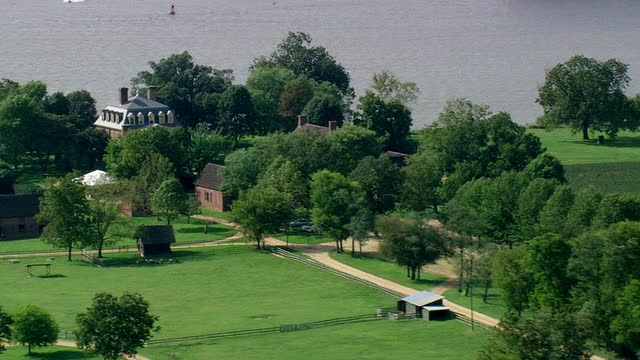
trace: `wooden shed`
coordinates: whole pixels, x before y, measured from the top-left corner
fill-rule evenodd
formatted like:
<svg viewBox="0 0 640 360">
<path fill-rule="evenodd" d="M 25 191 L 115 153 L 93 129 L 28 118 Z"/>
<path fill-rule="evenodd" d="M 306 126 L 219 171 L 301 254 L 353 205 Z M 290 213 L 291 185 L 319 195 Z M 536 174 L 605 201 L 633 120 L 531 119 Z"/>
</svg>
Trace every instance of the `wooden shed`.
<svg viewBox="0 0 640 360">
<path fill-rule="evenodd" d="M 397 306 L 398 311 L 400 311 L 406 314 L 416 314 L 416 317 L 428 320 L 442 319 L 446 319 L 450 317 L 449 308 L 443 305 L 444 296 L 426 291 L 422 291 L 406 297 L 398 301 Z"/>
<path fill-rule="evenodd" d="M 134 237 L 137 241 L 138 255 L 142 257 L 167 254 L 171 253 L 171 244 L 176 242 L 174 232 L 172 225 L 142 225 L 136 230 Z"/>
</svg>

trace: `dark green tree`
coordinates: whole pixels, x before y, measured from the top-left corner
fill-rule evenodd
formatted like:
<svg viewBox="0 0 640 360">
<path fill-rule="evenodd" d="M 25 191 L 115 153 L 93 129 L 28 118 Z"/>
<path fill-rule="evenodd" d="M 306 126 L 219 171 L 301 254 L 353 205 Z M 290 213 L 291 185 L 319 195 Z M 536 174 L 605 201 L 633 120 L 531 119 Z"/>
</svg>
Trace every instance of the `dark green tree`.
<svg viewBox="0 0 640 360">
<path fill-rule="evenodd" d="M 534 178 L 520 194 L 517 201 L 517 207 L 515 215 L 516 228 L 517 236 L 525 241 L 535 237 L 538 233 L 538 225 L 540 218 L 540 213 L 553 193 L 560 184 L 557 180 L 544 178 Z"/>
<path fill-rule="evenodd" d="M 367 128 L 374 131 L 384 145 L 386 150 L 403 151 L 409 150 L 408 137 L 410 133 L 412 122 L 412 116 L 410 110 L 404 105 L 398 101 L 385 102 L 383 98 L 368 90 L 365 96 L 359 98 L 359 103 L 358 107 L 359 113 L 353 123 Z"/>
<path fill-rule="evenodd" d="M 339 253 L 344 252 L 342 243 L 350 234 L 348 226 L 352 221 L 352 219 L 362 207 L 366 207 L 365 197 L 364 192 L 361 187 L 357 182 L 350 181 L 341 174 L 332 172 L 327 170 L 322 170 L 312 175 L 311 190 L 311 202 L 312 206 L 311 213 L 313 224 L 321 229 L 323 233 L 336 241 L 336 251 Z"/>
<path fill-rule="evenodd" d="M 339 90 L 332 84 L 325 82 L 315 87 L 313 97 L 307 102 L 301 114 L 307 115 L 310 123 L 328 127 L 328 121 L 336 121 L 338 126 L 342 126 L 345 119 L 345 113 L 348 108 L 348 105 L 344 104 L 342 95 L 341 95 Z"/>
<path fill-rule="evenodd" d="M 384 155 L 377 158 L 370 156 L 366 157 L 359 161 L 357 167 L 349 174 L 349 179 L 360 183 L 364 188 L 370 208 L 374 213 L 381 214 L 386 212 L 392 210 L 399 199 L 399 190 L 403 182 L 403 174 L 399 167 L 391 162 L 390 158 Z"/>
<path fill-rule="evenodd" d="M 253 68 L 246 83 L 247 88 L 251 95 L 256 111 L 257 116 L 260 121 L 265 127 L 260 132 L 283 131 L 291 129 L 296 124 L 291 118 L 287 124 L 286 118 L 282 116 L 279 110 L 280 100 L 286 84 L 296 77 L 291 70 L 280 67 L 258 67 Z"/>
<path fill-rule="evenodd" d="M 69 115 L 78 120 L 78 125 L 85 127 L 93 126 L 92 125 L 96 119 L 96 101 L 87 90 L 79 90 L 67 94 L 66 97 L 69 103 Z"/>
<path fill-rule="evenodd" d="M 92 304 L 85 312 L 78 315 L 76 319 L 79 328 L 75 333 L 79 347 L 93 350 L 107 359 L 112 360 L 120 359 L 123 355 L 132 356 L 137 353 L 137 348 L 144 346 L 150 338 L 153 331 L 157 331 L 159 327 L 155 326 L 159 318 L 149 313 L 149 303 L 138 293 L 125 293 L 119 298 L 107 293 L 99 293 L 94 296 Z"/>
<path fill-rule="evenodd" d="M 254 62 L 253 68 L 266 66 L 269 67 L 281 67 L 289 69 L 296 75 L 304 75 L 318 82 L 326 81 L 335 85 L 343 92 L 349 92 L 350 80 L 348 72 L 332 57 L 324 47 L 310 45 L 312 40 L 308 33 L 298 32 L 289 32 L 286 38 L 278 45 L 276 50 L 268 57 L 259 57 Z"/>
<path fill-rule="evenodd" d="M 39 222 L 45 224 L 43 232 L 41 237 L 43 241 L 53 245 L 67 248 L 68 261 L 71 261 L 71 253 L 73 245 L 82 245 L 94 236 L 95 230 L 91 222 L 91 213 L 84 186 L 76 180 L 72 173 L 62 178 L 49 180 L 45 186 L 45 190 L 40 202 L 40 212 L 36 217 Z"/>
<path fill-rule="evenodd" d="M 603 131 L 614 137 L 620 128 L 625 128 L 624 122 L 626 98 L 624 91 L 628 84 L 627 65 L 615 59 L 610 59 L 603 62 L 577 54 L 566 62 L 557 65 L 546 72 L 545 83 L 540 87 L 537 102 L 544 108 L 544 114 L 537 120 L 549 129 L 565 125 L 576 131 L 581 131 L 584 140 L 589 140 L 589 130 Z"/>
<path fill-rule="evenodd" d="M 570 291 L 574 282 L 568 275 L 568 265 L 572 252 L 570 244 L 559 235 L 555 234 L 546 234 L 532 239 L 527 242 L 527 254 L 526 265 L 528 269 L 532 274 L 533 280 L 533 287 L 529 302 L 534 308 L 546 308 L 550 311 L 561 308 L 569 302 L 570 298 Z"/>
<path fill-rule="evenodd" d="M 570 229 L 566 227 L 569 211 L 573 206 L 575 198 L 575 192 L 567 185 L 563 185 L 556 188 L 554 192 L 540 212 L 539 219 L 538 231 L 540 234 L 547 233 L 553 233 L 567 235 Z"/>
<path fill-rule="evenodd" d="M 603 195 L 595 188 L 590 186 L 576 193 L 574 202 L 567 216 L 567 225 L 571 231 L 571 235 L 576 236 L 588 230 L 593 226 L 603 198 Z"/>
<path fill-rule="evenodd" d="M 401 189 L 401 205 L 408 209 L 416 211 L 423 211 L 431 207 L 436 214 L 438 211 L 438 207 L 441 203 L 441 197 L 439 192 L 444 174 L 440 157 L 433 154 L 418 153 L 411 156 L 407 159 L 407 165 L 403 168 L 404 182 Z"/>
<path fill-rule="evenodd" d="M 326 142 L 327 148 L 318 152 L 314 160 L 320 162 L 324 162 L 327 169 L 347 175 L 356 168 L 359 161 L 367 156 L 371 156 L 378 157 L 381 153 L 381 147 L 375 135 L 372 131 L 356 126 L 343 126 L 323 137 Z M 315 144 L 320 144 L 321 140 L 317 140 Z"/>
<path fill-rule="evenodd" d="M 626 348 L 632 352 L 638 353 L 640 350 L 640 304 L 637 299 L 640 299 L 640 279 L 632 279 L 628 285 L 621 291 L 616 300 L 616 308 L 618 315 L 612 320 L 611 329 L 617 344 Z"/>
<path fill-rule="evenodd" d="M 552 155 L 546 153 L 539 156 L 529 163 L 523 171 L 532 179 L 540 178 L 549 179 L 555 179 L 561 183 L 565 183 L 566 179 L 564 175 L 564 168 L 558 159 Z"/>
<path fill-rule="evenodd" d="M 13 339 L 19 343 L 28 345 L 28 354 L 32 356 L 32 346 L 45 346 L 50 345 L 56 342 L 58 338 L 59 329 L 51 315 L 35 305 L 28 305 L 15 314 L 15 321 L 13 327 Z"/>
<path fill-rule="evenodd" d="M 280 96 L 278 104 L 279 113 L 283 117 L 286 124 L 285 130 L 292 129 L 296 126 L 296 117 L 303 114 L 303 111 L 306 105 L 314 96 L 314 91 L 313 84 L 306 76 L 299 76 L 286 82 Z"/>
<path fill-rule="evenodd" d="M 527 252 L 526 248 L 522 246 L 518 246 L 511 249 L 505 248 L 498 251 L 493 261 L 492 276 L 492 281 L 497 287 L 501 289 L 502 297 L 508 309 L 521 314 L 528 304 L 532 285 L 532 276 L 526 264 Z"/>
<path fill-rule="evenodd" d="M 256 123 L 256 115 L 251 96 L 246 87 L 238 85 L 233 85 L 228 87 L 222 95 L 219 102 L 219 124 L 222 134 L 231 137 L 234 142 L 234 147 L 237 147 L 238 139 L 243 136 L 257 134 L 261 126 Z"/>
<path fill-rule="evenodd" d="M 240 198 L 233 203 L 232 208 L 232 217 L 233 221 L 239 224 L 244 234 L 255 240 L 258 250 L 264 241 L 264 236 L 268 234 L 275 234 L 293 219 L 293 212 L 286 195 L 273 188 L 260 189 L 256 188 L 241 194 Z"/>
<path fill-rule="evenodd" d="M 223 186 L 223 191 L 232 198 L 238 198 L 241 192 L 248 190 L 256 185 L 260 176 L 264 170 L 268 166 L 268 162 L 264 161 L 259 148 L 255 147 L 245 149 L 240 149 L 228 155 L 225 160 L 225 166 L 223 170 L 224 181 Z"/>
</svg>

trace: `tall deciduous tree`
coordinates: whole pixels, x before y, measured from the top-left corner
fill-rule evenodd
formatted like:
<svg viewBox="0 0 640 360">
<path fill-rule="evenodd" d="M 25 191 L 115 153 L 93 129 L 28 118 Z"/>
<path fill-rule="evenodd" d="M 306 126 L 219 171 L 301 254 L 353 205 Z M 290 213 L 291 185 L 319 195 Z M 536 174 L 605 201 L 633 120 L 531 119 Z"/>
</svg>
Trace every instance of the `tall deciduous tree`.
<svg viewBox="0 0 640 360">
<path fill-rule="evenodd" d="M 42 236 L 42 240 L 53 245 L 67 248 L 68 261 L 71 261 L 71 253 L 73 245 L 85 244 L 87 240 L 94 236 L 95 230 L 91 222 L 91 213 L 84 186 L 73 178 L 75 177 L 71 174 L 59 179 L 51 179 L 47 184 L 40 205 L 40 212 L 37 216 L 38 221 L 45 224 Z"/>
<path fill-rule="evenodd" d="M 261 127 L 256 122 L 256 115 L 251 96 L 246 87 L 238 85 L 232 85 L 225 90 L 220 99 L 219 106 L 219 124 L 222 134 L 229 136 L 234 140 L 234 146 L 237 147 L 238 138 L 242 136 L 257 134 Z"/>
<path fill-rule="evenodd" d="M 239 224 L 244 234 L 254 239 L 258 248 L 260 248 L 266 234 L 275 234 L 287 224 L 292 219 L 293 215 L 287 196 L 272 188 L 256 188 L 242 194 L 238 200 L 233 203 L 232 208 L 232 217 L 233 221 Z"/>
<path fill-rule="evenodd" d="M 403 181 L 403 176 L 402 172 L 398 166 L 392 163 L 389 157 L 383 155 L 377 158 L 370 156 L 366 157 L 359 161 L 357 167 L 349 174 L 349 179 L 356 181 L 362 185 L 366 193 L 368 201 L 373 212 L 380 214 L 393 209 L 396 203 L 399 199 L 399 190 Z"/>
<path fill-rule="evenodd" d="M 383 98 L 368 90 L 365 96 L 359 98 L 359 115 L 354 119 L 354 123 L 374 131 L 387 150 L 401 151 L 405 151 L 409 150 L 408 138 L 412 122 L 412 116 L 410 110 L 400 102 L 396 100 L 389 102 L 385 102 Z"/>
<path fill-rule="evenodd" d="M 438 206 L 441 202 L 439 190 L 442 184 L 442 178 L 444 174 L 440 160 L 437 155 L 420 153 L 410 156 L 407 160 L 407 166 L 403 168 L 404 180 L 401 192 L 402 205 L 409 209 L 417 211 L 423 211 L 430 207 L 437 213 L 438 211 Z"/>
<path fill-rule="evenodd" d="M 281 67 L 257 67 L 252 70 L 246 83 L 247 88 L 251 94 L 256 111 L 258 117 L 265 126 L 260 132 L 271 131 L 285 131 L 291 129 L 295 124 L 291 118 L 287 124 L 286 118 L 281 115 L 279 110 L 280 100 L 282 94 L 287 83 L 296 77 L 291 70 Z"/>
<path fill-rule="evenodd" d="M 191 55 L 186 51 L 180 54 L 174 54 L 157 62 L 149 61 L 150 71 L 144 70 L 131 80 L 134 88 L 153 86 L 158 86 L 158 101 L 167 105 L 176 111 L 178 119 L 184 126 L 195 126 L 208 113 L 215 112 L 215 108 L 210 108 L 211 103 L 206 101 L 207 95 L 223 93 L 233 80 L 232 70 L 218 70 L 206 65 L 198 65 L 194 63 Z"/>
<path fill-rule="evenodd" d="M 69 115 L 70 115 L 78 120 L 78 125 L 88 127 L 92 125 L 95 120 L 96 114 L 96 101 L 87 90 L 79 90 L 67 94 L 66 97 L 69 104 Z"/>
<path fill-rule="evenodd" d="M 155 214 L 165 217 L 169 226 L 172 220 L 187 212 L 187 197 L 182 186 L 178 180 L 173 177 L 162 182 L 158 188 L 154 192 L 151 198 L 152 209 Z"/>
<path fill-rule="evenodd" d="M 359 184 L 349 180 L 340 174 L 326 170 L 322 170 L 312 175 L 311 189 L 312 219 L 313 223 L 321 229 L 323 233 L 335 240 L 337 253 L 344 252 L 342 243 L 350 234 L 348 227 L 354 217 L 361 208 L 366 206 L 364 196 L 364 192 Z"/>
<path fill-rule="evenodd" d="M 640 279 L 632 279 L 628 285 L 623 289 L 616 300 L 616 307 L 618 314 L 613 320 L 611 327 L 616 343 L 627 348 L 633 352 L 637 353 L 640 349 L 640 304 L 637 299 L 640 299 Z"/>
<path fill-rule="evenodd" d="M 324 126 L 328 126 L 329 121 L 335 121 L 338 126 L 342 126 L 345 119 L 345 114 L 348 109 L 348 104 L 343 103 L 343 98 L 338 88 L 331 83 L 323 82 L 315 87 L 313 96 L 306 104 L 301 114 L 307 115 L 310 123 Z"/>
<path fill-rule="evenodd" d="M 505 248 L 497 252 L 493 263 L 492 276 L 492 280 L 495 285 L 501 289 L 504 301 L 507 308 L 520 314 L 527 307 L 532 284 L 531 274 L 528 269 L 525 263 L 527 252 L 524 246 L 519 246 L 511 249 Z"/>
<path fill-rule="evenodd" d="M 411 103 L 415 102 L 420 92 L 418 86 L 413 82 L 401 82 L 396 75 L 389 71 L 384 70 L 379 73 L 374 73 L 372 80 L 372 89 L 384 102 L 389 103 L 396 102 L 406 106 Z"/>
<path fill-rule="evenodd" d="M 106 359 L 113 360 L 119 359 L 123 355 L 132 356 L 137 353 L 137 348 L 142 347 L 150 339 L 152 331 L 156 331 L 160 328 L 154 325 L 158 322 L 158 317 L 151 315 L 149 311 L 149 303 L 138 293 L 125 293 L 119 298 L 107 293 L 99 293 L 94 296 L 92 304 L 85 313 L 79 314 L 76 319 L 79 328 L 75 333 L 79 347 L 92 349 Z"/>
<path fill-rule="evenodd" d="M 378 224 L 378 228 L 383 240 L 381 247 L 381 251 L 388 256 L 392 258 L 399 264 L 407 267 L 407 276 L 413 280 L 420 279 L 420 271 L 421 267 L 436 260 L 441 256 L 450 254 L 448 237 L 437 229 L 425 223 L 423 219 L 417 217 L 408 219 L 405 219 L 393 216 L 386 216 L 379 219 Z"/>
<path fill-rule="evenodd" d="M 301 32 L 289 32 L 286 38 L 280 43 L 275 51 L 268 57 L 259 57 L 254 62 L 253 68 L 265 66 L 272 67 L 283 67 L 288 69 L 297 75 L 304 75 L 318 82 L 326 81 L 335 85 L 342 91 L 346 93 L 349 89 L 350 83 L 349 73 L 332 57 L 324 47 L 318 46 L 311 46 L 312 39 L 309 34 Z"/>
<path fill-rule="evenodd" d="M 528 270 L 532 273 L 533 283 L 533 289 L 530 298 L 530 303 L 537 308 L 546 308 L 550 311 L 561 308 L 570 301 L 570 291 L 573 285 L 573 279 L 570 278 L 567 271 L 572 249 L 568 242 L 559 235 L 555 234 L 546 234 L 527 241 L 527 248 L 528 250 L 526 263 Z"/>
<path fill-rule="evenodd" d="M 626 128 L 624 123 L 626 98 L 624 91 L 628 84 L 627 65 L 615 59 L 611 59 L 602 62 L 579 54 L 547 71 L 545 82 L 539 89 L 539 94 L 536 101 L 544 107 L 544 115 L 538 119 L 544 125 L 551 129 L 565 124 L 576 131 L 581 131 L 584 140 L 589 140 L 589 130 L 604 131 L 611 135 L 615 135 L 620 128 Z"/>
<path fill-rule="evenodd" d="M 293 129 L 296 125 L 295 120 L 297 115 L 301 115 L 306 105 L 314 96 L 314 91 L 312 82 L 305 76 L 299 76 L 286 82 L 280 96 L 278 106 L 280 115 L 284 117 L 287 124 L 286 129 Z"/>
<path fill-rule="evenodd" d="M 538 227 L 538 231 L 542 234 L 547 232 L 566 235 L 569 229 L 566 227 L 568 214 L 574 203 L 575 197 L 574 191 L 567 185 L 563 185 L 556 188 L 554 192 L 540 212 L 539 216 L 540 220 Z"/>
<path fill-rule="evenodd" d="M 33 354 L 31 351 L 33 346 L 43 346 L 50 345 L 56 342 L 58 338 L 59 328 L 49 313 L 34 305 L 27 305 L 24 309 L 20 310 L 15 316 L 15 322 L 13 326 L 13 339 L 19 343 L 27 345 L 29 355 Z"/>
</svg>

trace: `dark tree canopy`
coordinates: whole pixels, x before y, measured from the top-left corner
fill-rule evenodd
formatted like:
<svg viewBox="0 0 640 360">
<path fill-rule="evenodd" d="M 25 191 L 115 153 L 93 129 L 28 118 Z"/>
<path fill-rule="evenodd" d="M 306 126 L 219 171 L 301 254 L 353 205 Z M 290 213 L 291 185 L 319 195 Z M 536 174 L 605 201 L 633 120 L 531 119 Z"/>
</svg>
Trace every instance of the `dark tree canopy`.
<svg viewBox="0 0 640 360">
<path fill-rule="evenodd" d="M 410 133 L 412 122 L 412 116 L 410 110 L 400 102 L 395 100 L 386 103 L 383 98 L 368 90 L 366 95 L 358 99 L 360 103 L 358 106 L 359 112 L 354 121 L 355 124 L 362 126 L 374 131 L 384 145 L 386 150 L 401 151 L 409 151 L 410 147 L 407 139 Z"/>
<path fill-rule="evenodd" d="M 10 325 L 14 324 L 13 323 L 13 318 L 7 313 L 3 311 L 2 306 L 0 306 L 0 353 L 5 350 L 4 344 L 8 342 L 12 334 Z"/>
<path fill-rule="evenodd" d="M 629 82 L 629 78 L 627 74 L 627 65 L 615 59 L 611 59 L 602 62 L 579 54 L 547 71 L 545 82 L 540 88 L 538 97 L 536 101 L 544 108 L 544 115 L 539 118 L 539 122 L 549 128 L 555 128 L 562 125 L 566 125 L 576 131 L 581 131 L 584 140 L 589 140 L 589 130 L 602 131 L 614 137 L 619 129 L 636 128 L 625 122 L 626 118 L 627 99 L 624 92 Z"/>
<path fill-rule="evenodd" d="M 230 85 L 220 97 L 219 106 L 219 120 L 218 124 L 223 135 L 228 136 L 234 140 L 234 145 L 237 145 L 238 139 L 243 136 L 257 134 L 264 125 L 259 125 L 257 121 L 255 109 L 249 92 L 246 87 L 238 85 Z"/>
<path fill-rule="evenodd" d="M 280 113 L 279 109 L 281 96 L 287 83 L 296 77 L 291 70 L 280 67 L 257 67 L 252 70 L 246 83 L 247 88 L 251 95 L 256 111 L 258 117 L 265 126 L 261 131 L 266 132 L 279 131 L 277 130 L 285 131 L 291 129 L 295 124 L 294 119 L 288 119 Z"/>
<path fill-rule="evenodd" d="M 50 314 L 42 309 L 34 305 L 28 305 L 15 315 L 15 321 L 13 327 L 13 339 L 19 343 L 28 345 L 29 356 L 33 346 L 43 346 L 50 345 L 56 342 L 58 338 L 59 329 L 57 325 Z"/>
<path fill-rule="evenodd" d="M 233 80 L 232 71 L 215 69 L 209 66 L 195 64 L 191 55 L 186 51 L 180 54 L 174 54 L 157 62 L 149 62 L 150 70 L 141 71 L 132 81 L 134 88 L 153 86 L 158 87 L 157 97 L 159 102 L 166 104 L 175 110 L 177 118 L 182 125 L 193 126 L 202 121 L 205 114 L 215 113 L 215 106 L 206 95 L 223 93 Z"/>
<path fill-rule="evenodd" d="M 154 325 L 159 319 L 149 313 L 149 303 L 138 293 L 125 293 L 119 298 L 107 293 L 99 293 L 94 296 L 92 304 L 85 313 L 79 314 L 76 319 L 79 329 L 75 333 L 79 348 L 91 348 L 106 359 L 113 360 L 120 359 L 123 354 L 130 356 L 137 354 L 137 348 L 142 347 L 150 339 L 152 331 L 156 331 L 160 328 Z"/>
<path fill-rule="evenodd" d="M 324 47 L 318 46 L 311 46 L 312 39 L 309 34 L 301 32 L 289 32 L 287 37 L 280 43 L 275 51 L 268 57 L 260 57 L 255 60 L 253 67 L 259 67 L 263 66 L 274 67 L 282 67 L 290 70 L 297 75 L 304 75 L 318 82 L 326 81 L 335 85 L 344 93 L 348 92 L 350 85 L 350 80 L 348 72 L 332 57 Z"/>
</svg>

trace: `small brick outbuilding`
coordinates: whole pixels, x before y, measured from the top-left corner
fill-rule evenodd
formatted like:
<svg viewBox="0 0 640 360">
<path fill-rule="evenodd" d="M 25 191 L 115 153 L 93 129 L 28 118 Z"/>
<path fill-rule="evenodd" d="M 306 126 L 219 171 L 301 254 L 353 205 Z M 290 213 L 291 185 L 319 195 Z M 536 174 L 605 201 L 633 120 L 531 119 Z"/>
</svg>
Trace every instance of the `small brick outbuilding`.
<svg viewBox="0 0 640 360">
<path fill-rule="evenodd" d="M 196 198 L 203 208 L 221 212 L 229 210 L 230 199 L 226 197 L 222 190 L 222 186 L 224 182 L 223 173 L 223 166 L 209 162 L 202 171 L 194 184 Z"/>
</svg>

